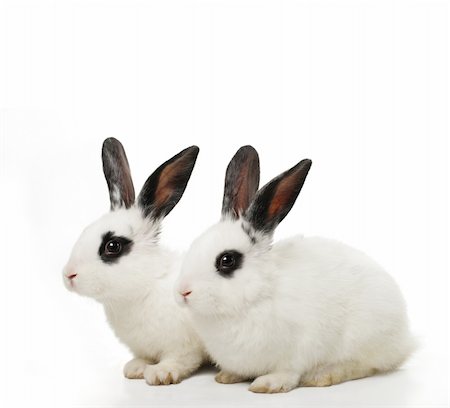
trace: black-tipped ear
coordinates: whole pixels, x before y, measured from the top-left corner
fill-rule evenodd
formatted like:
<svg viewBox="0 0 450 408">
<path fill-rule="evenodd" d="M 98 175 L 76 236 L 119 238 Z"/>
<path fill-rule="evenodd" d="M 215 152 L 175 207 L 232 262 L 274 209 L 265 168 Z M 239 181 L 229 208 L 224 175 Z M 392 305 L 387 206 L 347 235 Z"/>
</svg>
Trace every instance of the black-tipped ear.
<svg viewBox="0 0 450 408">
<path fill-rule="evenodd" d="M 308 158 L 300 162 L 295 166 L 280 175 L 272 180 L 259 190 L 254 200 L 245 215 L 250 224 L 257 230 L 262 231 L 270 234 L 276 227 L 286 216 L 289 212 L 294 204 L 302 188 L 312 163 Z"/>
<path fill-rule="evenodd" d="M 134 186 L 133 185 L 129 166 L 125 151 L 121 143 L 116 138 L 108 138 L 103 142 L 102 152 L 103 170 L 108 186 L 112 211 L 123 206 L 128 208 L 134 204 L 135 198 Z"/>
<path fill-rule="evenodd" d="M 165 217 L 175 206 L 181 198 L 184 192 L 194 167 L 199 151 L 198 146 L 192 146 L 182 151 L 161 165 L 146 181 L 139 195 L 138 202 L 145 215 L 156 218 Z"/>
<path fill-rule="evenodd" d="M 222 210 L 222 216 L 230 216 L 237 218 L 246 211 L 259 186 L 260 171 L 259 164 L 259 159 L 257 151 L 251 146 L 242 146 L 236 153 L 231 160 L 226 171 L 224 192 Z"/>
</svg>

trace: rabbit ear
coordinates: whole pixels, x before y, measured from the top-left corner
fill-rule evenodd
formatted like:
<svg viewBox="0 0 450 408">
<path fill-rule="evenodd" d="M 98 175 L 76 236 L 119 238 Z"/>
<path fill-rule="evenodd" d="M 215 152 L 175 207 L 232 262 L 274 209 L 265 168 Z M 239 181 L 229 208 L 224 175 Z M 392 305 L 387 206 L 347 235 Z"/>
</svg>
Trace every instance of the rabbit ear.
<svg viewBox="0 0 450 408">
<path fill-rule="evenodd" d="M 112 211 L 123 206 L 128 208 L 134 204 L 135 198 L 135 194 L 129 166 L 125 151 L 121 143 L 116 138 L 108 138 L 103 142 L 102 152 L 103 170 L 108 186 Z"/>
<path fill-rule="evenodd" d="M 156 218 L 165 217 L 175 206 L 181 198 L 184 192 L 194 167 L 199 151 L 198 146 L 192 146 L 182 151 L 161 165 L 146 181 L 138 197 L 138 202 L 145 215 Z"/>
<path fill-rule="evenodd" d="M 251 146 L 242 146 L 236 153 L 231 160 L 226 171 L 224 192 L 222 210 L 222 217 L 231 216 L 236 219 L 245 212 L 258 189 L 260 176 L 259 159 L 257 151 Z"/>
<path fill-rule="evenodd" d="M 286 216 L 289 212 L 294 204 L 302 188 L 313 161 L 306 158 L 293 167 L 272 180 L 259 190 L 254 199 L 245 216 L 254 229 L 268 233 L 271 233 L 276 227 Z"/>
</svg>

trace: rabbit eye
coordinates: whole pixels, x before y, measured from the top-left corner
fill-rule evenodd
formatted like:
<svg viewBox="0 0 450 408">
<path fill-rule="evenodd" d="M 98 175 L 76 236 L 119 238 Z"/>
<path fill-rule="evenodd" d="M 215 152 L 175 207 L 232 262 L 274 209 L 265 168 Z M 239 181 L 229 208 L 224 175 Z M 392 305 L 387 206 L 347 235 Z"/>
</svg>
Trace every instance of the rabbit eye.
<svg viewBox="0 0 450 408">
<path fill-rule="evenodd" d="M 221 268 L 230 268 L 234 266 L 235 264 L 235 259 L 233 255 L 234 254 L 226 254 L 222 256 L 220 263 Z"/>
<path fill-rule="evenodd" d="M 102 242 L 99 248 L 98 254 L 103 262 L 108 263 L 112 263 L 117 262 L 119 258 L 129 253 L 134 242 L 125 237 L 119 236 L 115 236 L 113 232 L 110 231 L 102 236 Z"/>
<path fill-rule="evenodd" d="M 105 247 L 105 254 L 117 254 L 122 250 L 122 246 L 120 242 L 117 240 L 111 240 L 109 241 L 108 241 Z"/>
<path fill-rule="evenodd" d="M 242 263 L 243 254 L 237 251 L 233 250 L 228 250 L 221 253 L 216 259 L 216 268 L 221 276 L 230 277 L 232 276 L 233 272 L 241 267 Z"/>
</svg>

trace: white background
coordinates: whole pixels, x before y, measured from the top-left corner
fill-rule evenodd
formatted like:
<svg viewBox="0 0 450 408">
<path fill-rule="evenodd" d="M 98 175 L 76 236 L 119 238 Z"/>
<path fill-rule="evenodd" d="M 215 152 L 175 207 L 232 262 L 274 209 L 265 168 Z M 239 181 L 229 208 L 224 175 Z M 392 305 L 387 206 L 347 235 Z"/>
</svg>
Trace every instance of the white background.
<svg viewBox="0 0 450 408">
<path fill-rule="evenodd" d="M 448 146 L 448 1 L 244 1 L 0 1 L 0 153 L 1 157 L 0 400 L 2 406 L 88 407 L 180 405 L 184 406 L 235 405 L 282 406 L 399 406 L 442 407 L 448 405 Z M 399 372 L 322 389 L 299 389 L 284 395 L 255 395 L 246 390 L 247 384 L 215 385 L 211 368 L 176 386 L 155 387 L 122 378 L 122 366 L 130 355 L 111 333 L 99 304 L 65 291 L 60 272 L 81 229 L 110 208 L 100 160 L 101 142 L 108 136 L 118 137 L 125 145 L 137 189 L 158 165 L 188 145 L 198 144 L 202 151 L 183 199 L 166 220 L 162 240 L 171 247 L 185 249 L 193 237 L 219 218 L 225 166 L 239 146 L 252 143 L 260 152 L 263 183 L 307 156 L 315 162 L 297 204 L 277 231 L 276 239 L 300 232 L 338 238 L 369 253 L 392 273 L 406 296 L 413 330 L 422 341 L 422 348 Z"/>
</svg>

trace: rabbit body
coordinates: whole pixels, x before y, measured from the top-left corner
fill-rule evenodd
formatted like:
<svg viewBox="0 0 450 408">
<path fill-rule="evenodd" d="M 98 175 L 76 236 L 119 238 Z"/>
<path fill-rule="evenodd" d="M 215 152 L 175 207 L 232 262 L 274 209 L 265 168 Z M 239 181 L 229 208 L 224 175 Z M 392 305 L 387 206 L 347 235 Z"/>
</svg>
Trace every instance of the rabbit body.
<svg viewBox="0 0 450 408">
<path fill-rule="evenodd" d="M 176 266 L 179 262 L 179 254 L 160 248 L 152 254 L 150 250 L 147 256 L 158 267 L 161 274 L 156 279 L 141 277 L 141 285 L 136 287 L 132 299 L 119 297 L 103 303 L 106 316 L 109 324 L 120 341 L 127 346 L 135 358 L 124 367 L 124 375 L 128 378 L 145 378 L 151 385 L 165 379 L 170 371 L 173 382 L 177 382 L 183 378 L 188 376 L 200 366 L 205 358 L 205 354 L 198 336 L 193 329 L 191 319 L 185 310 L 179 308 L 172 295 L 172 288 L 178 271 Z M 163 360 L 163 366 L 167 367 L 166 377 L 161 373 L 159 380 L 155 371 L 161 371 L 162 366 L 155 366 Z M 153 265 L 148 265 L 150 271 Z M 166 271 L 161 273 L 161 268 Z M 164 263 L 168 264 L 163 268 Z"/>
<path fill-rule="evenodd" d="M 252 267 L 257 269 L 260 281 L 255 289 L 259 294 L 260 300 L 248 299 L 255 304 L 238 313 L 218 318 L 194 314 L 195 324 L 208 352 L 224 371 L 242 378 L 254 378 L 273 372 L 293 372 L 299 375 L 304 385 L 328 385 L 348 379 L 347 375 L 361 377 L 393 369 L 401 364 L 412 351 L 413 343 L 409 333 L 404 301 L 396 284 L 378 265 L 363 253 L 339 242 L 318 237 L 306 238 L 300 236 L 279 242 L 262 254 Z M 204 243 L 214 239 L 206 234 Z M 248 293 L 253 290 L 247 286 Z"/>
</svg>

